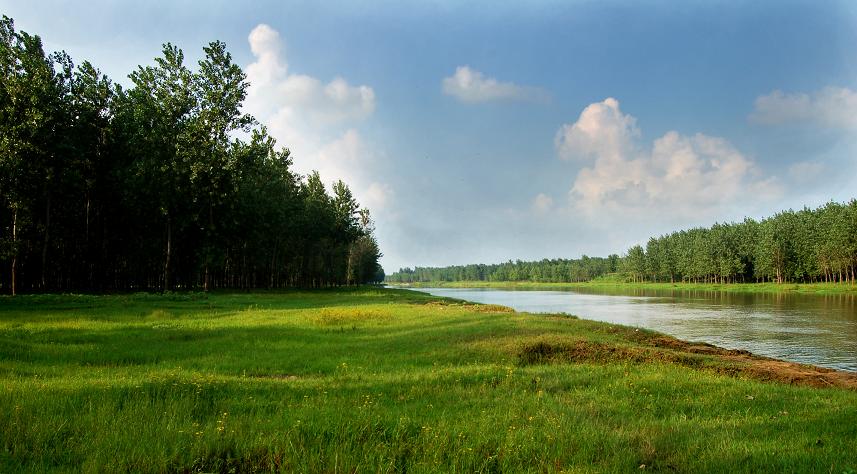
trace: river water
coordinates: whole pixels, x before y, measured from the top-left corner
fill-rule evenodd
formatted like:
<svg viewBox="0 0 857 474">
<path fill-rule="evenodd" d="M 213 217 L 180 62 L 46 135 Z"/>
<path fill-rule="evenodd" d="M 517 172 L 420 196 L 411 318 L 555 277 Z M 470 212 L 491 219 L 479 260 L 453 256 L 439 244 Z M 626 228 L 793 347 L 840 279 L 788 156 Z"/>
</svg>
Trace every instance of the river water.
<svg viewBox="0 0 857 474">
<path fill-rule="evenodd" d="M 754 294 L 697 291 L 645 290 L 609 291 L 587 290 L 524 290 L 437 288 L 413 288 L 435 295 L 483 303 L 504 305 L 519 311 L 539 313 L 568 313 L 582 318 L 651 329 L 688 341 L 705 342 L 729 349 L 744 349 L 759 355 L 857 372 L 857 297 L 853 295 Z"/>
</svg>

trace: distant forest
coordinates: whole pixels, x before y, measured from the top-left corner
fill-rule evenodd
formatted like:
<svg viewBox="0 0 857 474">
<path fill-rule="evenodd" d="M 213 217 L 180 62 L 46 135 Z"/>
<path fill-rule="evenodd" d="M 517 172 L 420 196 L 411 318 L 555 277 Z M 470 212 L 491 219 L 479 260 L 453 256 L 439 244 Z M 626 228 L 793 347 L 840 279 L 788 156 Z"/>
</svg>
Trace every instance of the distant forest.
<svg viewBox="0 0 857 474">
<path fill-rule="evenodd" d="M 708 228 L 695 228 L 650 238 L 646 246 L 637 245 L 630 248 L 624 256 L 612 255 L 606 258 L 557 259 L 526 262 L 519 261 L 490 265 L 479 264 L 438 268 L 405 268 L 387 277 L 387 282 L 477 281 L 584 282 L 614 274 L 625 281 L 721 283 L 750 282 L 832 282 L 855 283 L 855 268 L 857 264 L 857 199 L 844 204 L 832 202 L 816 209 L 788 210 L 757 222 L 749 218 L 739 223 L 716 224 Z"/>
<path fill-rule="evenodd" d="M 76 66 L 66 52 L 45 54 L 40 37 L 16 30 L 13 20 L 5 16 L 0 23 L 0 283 L 1 292 L 164 290 L 344 285 L 383 280 L 379 251 L 368 210 L 359 206 L 345 182 L 336 182 L 329 194 L 316 172 L 306 177 L 294 174 L 289 150 L 277 147 L 273 138 L 252 117 L 240 112 L 249 84 L 222 42 L 210 42 L 194 71 L 185 64 L 182 50 L 168 43 L 152 66 L 140 66 L 129 75 L 133 86 L 125 91 L 87 61 Z"/>
</svg>

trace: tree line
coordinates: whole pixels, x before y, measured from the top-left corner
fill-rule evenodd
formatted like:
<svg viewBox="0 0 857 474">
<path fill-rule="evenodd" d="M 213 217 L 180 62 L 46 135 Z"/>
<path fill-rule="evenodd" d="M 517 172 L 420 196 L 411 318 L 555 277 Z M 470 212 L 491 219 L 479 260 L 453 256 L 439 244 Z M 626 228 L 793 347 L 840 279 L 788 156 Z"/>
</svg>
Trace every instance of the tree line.
<svg viewBox="0 0 857 474">
<path fill-rule="evenodd" d="M 426 267 L 404 268 L 386 277 L 386 281 L 394 283 L 406 283 L 444 281 L 522 281 L 545 282 L 583 282 L 615 272 L 619 269 L 621 258 L 614 254 L 605 258 L 584 256 L 579 259 L 544 259 L 540 261 L 510 261 L 498 264 L 474 264 L 444 267 Z"/>
<path fill-rule="evenodd" d="M 815 209 L 787 210 L 760 221 L 747 219 L 739 223 L 716 224 L 708 228 L 696 228 L 649 239 L 645 248 L 639 245 L 632 247 L 623 260 L 623 269 L 630 279 L 641 281 L 685 281 L 715 283 L 750 282 L 833 282 L 854 283 L 857 264 L 857 199 L 846 203 L 831 202 Z"/>
<path fill-rule="evenodd" d="M 384 279 L 378 261 L 381 256 L 368 210 L 360 207 L 346 184 L 338 180 L 328 193 L 317 171 L 305 177 L 292 172 L 292 158 L 242 106 L 249 85 L 244 74 L 221 41 L 204 46 L 204 56 L 193 69 L 185 63 L 183 51 L 168 43 L 152 65 L 140 66 L 129 75 L 132 85 L 127 90 L 109 79 L 88 61 L 76 66 L 66 52 L 46 54 L 39 36 L 16 30 L 13 20 L 4 15 L 0 27 L 0 266 L 0 287 L 4 292 L 152 290 L 318 286 L 356 284 Z"/>
<path fill-rule="evenodd" d="M 857 267 L 857 199 L 844 203 L 831 202 L 815 209 L 789 210 L 758 221 L 748 218 L 741 222 L 718 223 L 706 228 L 694 228 L 650 238 L 645 246 L 635 244 L 621 257 L 594 258 L 543 260 L 535 262 L 509 262 L 497 265 L 471 265 L 436 268 L 405 268 L 387 277 L 387 281 L 405 283 L 439 281 L 503 281 L 572 282 L 589 281 L 615 272 L 618 279 L 627 281 L 716 283 L 755 282 L 837 282 L 854 284 Z"/>
</svg>

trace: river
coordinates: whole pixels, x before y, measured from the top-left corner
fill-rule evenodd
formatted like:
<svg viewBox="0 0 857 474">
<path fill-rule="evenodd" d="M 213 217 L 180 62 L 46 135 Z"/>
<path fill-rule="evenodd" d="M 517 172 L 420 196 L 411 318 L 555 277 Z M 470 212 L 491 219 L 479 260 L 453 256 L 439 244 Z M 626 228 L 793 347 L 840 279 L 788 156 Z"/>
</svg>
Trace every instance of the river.
<svg viewBox="0 0 857 474">
<path fill-rule="evenodd" d="M 710 343 L 724 348 L 748 350 L 756 354 L 785 360 L 857 372 L 857 295 L 778 294 L 656 290 L 601 291 L 595 290 L 526 290 L 438 288 L 413 288 L 435 295 L 483 303 L 504 305 L 519 311 L 538 313 L 568 313 L 587 319 L 651 329 L 685 340 Z"/>
</svg>

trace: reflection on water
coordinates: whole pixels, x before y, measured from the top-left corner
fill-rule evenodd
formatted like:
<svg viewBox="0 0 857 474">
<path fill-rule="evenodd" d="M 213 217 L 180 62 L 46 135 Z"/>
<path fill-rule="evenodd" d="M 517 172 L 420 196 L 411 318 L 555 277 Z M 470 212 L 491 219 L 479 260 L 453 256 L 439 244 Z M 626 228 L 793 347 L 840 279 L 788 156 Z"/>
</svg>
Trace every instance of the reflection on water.
<svg viewBox="0 0 857 474">
<path fill-rule="evenodd" d="M 853 371 L 857 371 L 857 297 L 853 295 L 831 295 L 732 293 L 709 291 L 661 290 L 636 289 L 622 290 L 581 289 L 556 291 L 483 289 L 419 288 L 434 295 L 452 297 L 476 302 L 505 305 L 520 311 L 547 313 L 565 312 L 589 319 L 653 329 L 685 340 L 706 342 L 730 349 L 743 349 L 761 355 L 787 360 Z"/>
</svg>

